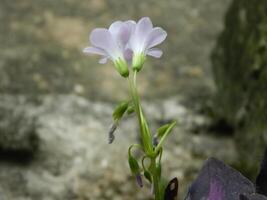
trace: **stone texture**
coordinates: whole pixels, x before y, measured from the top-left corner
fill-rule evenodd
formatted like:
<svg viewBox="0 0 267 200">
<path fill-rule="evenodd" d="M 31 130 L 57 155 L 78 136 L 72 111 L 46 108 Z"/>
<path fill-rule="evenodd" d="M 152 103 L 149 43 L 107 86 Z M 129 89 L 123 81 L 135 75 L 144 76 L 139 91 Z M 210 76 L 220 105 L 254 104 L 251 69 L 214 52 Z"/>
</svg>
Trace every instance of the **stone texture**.
<svg viewBox="0 0 267 200">
<path fill-rule="evenodd" d="M 129 200 L 136 199 L 141 200 L 150 199 L 150 189 L 147 184 L 141 190 L 135 183 L 135 179 L 131 177 L 127 162 L 127 150 L 129 145 L 138 141 L 136 122 L 135 117 L 128 117 L 124 119 L 115 134 L 116 138 L 112 145 L 108 145 L 108 129 L 112 121 L 112 112 L 114 105 L 110 103 L 89 101 L 81 97 L 65 95 L 57 96 L 43 96 L 41 101 L 37 104 L 25 104 L 29 112 L 38 116 L 37 134 L 39 138 L 39 149 L 31 162 L 21 165 L 0 160 L 0 192 L 4 199 L 17 200 L 44 200 L 79 199 L 108 200 L 112 199 L 119 200 Z M 211 155 L 230 163 L 234 163 L 236 159 L 235 148 L 232 138 L 222 136 L 218 138 L 206 133 L 205 127 L 210 123 L 210 119 L 191 108 L 183 105 L 183 97 L 176 96 L 157 103 L 149 102 L 143 104 L 153 132 L 166 121 L 162 119 L 181 121 L 164 145 L 165 150 L 163 154 L 163 175 L 169 179 L 178 176 L 180 183 L 180 195 L 183 196 L 189 184 L 196 176 L 205 159 Z M 196 124 L 200 132 L 195 135 L 192 131 Z M 12 95 L 4 98 L 12 100 Z"/>
<path fill-rule="evenodd" d="M 217 85 L 216 110 L 218 116 L 225 119 L 237 129 L 236 139 L 240 152 L 240 167 L 252 176 L 254 176 L 257 169 L 254 161 L 260 158 L 264 149 L 267 144 L 267 62 L 267 1 L 263 0 L 234 0 L 231 5 L 227 13 L 225 21 L 225 28 L 219 38 L 217 45 L 214 50 L 212 58 L 213 62 L 213 69 L 215 77 L 215 81 Z"/>
<path fill-rule="evenodd" d="M 38 138 L 36 133 L 37 125 L 35 117 L 29 113 L 26 106 L 22 99 L 6 98 L 8 99 L 2 98 L 0 105 L 0 151 L 24 151 L 29 153 L 33 153 L 33 151 L 37 150 L 38 146 Z"/>
</svg>

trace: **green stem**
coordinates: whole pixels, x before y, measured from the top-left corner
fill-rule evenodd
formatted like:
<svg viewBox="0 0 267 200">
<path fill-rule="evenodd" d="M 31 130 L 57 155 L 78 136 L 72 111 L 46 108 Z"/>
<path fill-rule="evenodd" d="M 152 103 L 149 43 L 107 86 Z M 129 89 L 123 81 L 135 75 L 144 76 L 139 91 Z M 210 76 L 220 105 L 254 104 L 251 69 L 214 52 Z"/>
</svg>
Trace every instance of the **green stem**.
<svg viewBox="0 0 267 200">
<path fill-rule="evenodd" d="M 156 165 L 156 158 L 152 158 L 151 161 L 151 167 L 153 182 L 153 186 L 155 198 L 155 200 L 161 200 L 160 191 L 159 185 L 160 179 L 159 181 L 160 177 L 159 178 L 157 170 Z"/>
<path fill-rule="evenodd" d="M 155 200 L 161 200 L 160 189 L 159 187 L 160 179 L 157 169 L 156 160 L 157 156 L 155 154 L 152 142 L 152 136 L 150 132 L 149 128 L 144 115 L 142 109 L 140 102 L 139 96 L 138 94 L 136 81 L 137 71 L 134 71 L 134 73 L 133 77 L 128 78 L 131 96 L 133 101 L 138 120 L 140 129 L 141 138 L 146 156 L 150 158 L 151 159 L 150 168 L 150 172 L 152 175 L 153 184 L 154 190 Z"/>
<path fill-rule="evenodd" d="M 133 79 L 129 78 L 129 85 L 132 98 L 134 104 L 138 119 L 140 129 L 141 137 L 144 149 L 146 153 L 150 155 L 153 154 L 153 148 L 151 135 L 146 121 L 144 116 L 143 113 L 139 98 L 138 91 L 137 93 L 136 75 L 137 72 L 135 70 L 134 73 Z"/>
</svg>

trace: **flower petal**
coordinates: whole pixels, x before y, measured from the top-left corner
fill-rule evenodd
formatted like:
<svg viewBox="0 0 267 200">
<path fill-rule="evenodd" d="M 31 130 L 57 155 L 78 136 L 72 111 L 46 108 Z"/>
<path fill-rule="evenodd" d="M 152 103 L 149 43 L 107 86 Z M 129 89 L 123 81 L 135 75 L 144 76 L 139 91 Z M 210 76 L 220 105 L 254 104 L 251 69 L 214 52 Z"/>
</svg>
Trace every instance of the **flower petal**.
<svg viewBox="0 0 267 200">
<path fill-rule="evenodd" d="M 83 53 L 90 54 L 104 55 L 102 56 L 107 55 L 107 53 L 102 49 L 95 47 L 86 47 L 85 49 L 84 47 Z"/>
<path fill-rule="evenodd" d="M 149 49 L 146 54 L 153 57 L 158 58 L 160 58 L 161 57 L 163 53 L 160 49 L 154 48 L 150 49 Z"/>
<path fill-rule="evenodd" d="M 128 63 L 130 63 L 132 59 L 133 53 L 131 49 L 126 49 L 124 52 L 124 57 Z"/>
<path fill-rule="evenodd" d="M 94 46 L 104 50 L 113 58 L 120 56 L 120 51 L 110 32 L 106 29 L 102 28 L 98 28 L 93 30 L 90 36 L 90 40 L 91 42 Z"/>
<path fill-rule="evenodd" d="M 114 36 L 117 36 L 118 33 L 121 26 L 122 26 L 123 22 L 121 21 L 117 21 L 113 23 L 112 23 L 109 28 L 109 32 Z"/>
<path fill-rule="evenodd" d="M 107 63 L 108 57 L 104 57 L 100 59 L 99 62 L 100 64 L 104 64 Z"/>
<path fill-rule="evenodd" d="M 143 38 L 141 37 L 146 37 L 150 32 L 153 28 L 153 25 L 149 17 L 144 17 L 142 18 L 138 21 L 138 22 L 136 26 L 136 32 L 135 32 L 137 36 L 138 37 Z"/>
<path fill-rule="evenodd" d="M 163 28 L 157 27 L 153 29 L 149 34 L 146 41 L 146 48 L 148 49 L 153 47 L 161 43 L 165 40 L 167 36 L 167 32 L 162 29 Z"/>
<path fill-rule="evenodd" d="M 147 17 L 143 17 L 145 18 L 140 19 L 136 25 L 135 27 L 134 34 L 133 34 L 129 43 L 130 46 L 134 52 L 140 52 L 144 50 L 145 40 L 146 42 L 147 37 L 151 31 L 152 31 L 153 27 L 151 20 Z"/>
</svg>

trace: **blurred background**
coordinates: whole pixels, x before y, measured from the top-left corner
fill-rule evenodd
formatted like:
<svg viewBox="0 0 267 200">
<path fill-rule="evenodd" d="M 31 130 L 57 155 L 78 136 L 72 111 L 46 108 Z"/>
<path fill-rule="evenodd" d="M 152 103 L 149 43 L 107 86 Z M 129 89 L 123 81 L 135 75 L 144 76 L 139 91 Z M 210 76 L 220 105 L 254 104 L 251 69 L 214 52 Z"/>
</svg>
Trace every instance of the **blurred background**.
<svg viewBox="0 0 267 200">
<path fill-rule="evenodd" d="M 137 187 L 127 165 L 127 148 L 138 140 L 135 117 L 128 117 L 121 124 L 116 134 L 116 140 L 112 145 L 108 145 L 108 132 L 112 119 L 112 110 L 117 102 L 128 98 L 127 84 L 114 69 L 111 63 L 104 65 L 98 64 L 98 57 L 84 55 L 81 50 L 89 44 L 89 34 L 95 27 L 108 27 L 113 21 L 133 19 L 137 20 L 144 16 L 149 16 L 155 26 L 163 27 L 168 33 L 167 39 L 161 46 L 164 53 L 161 59 L 148 59 L 138 78 L 139 90 L 143 100 L 144 108 L 153 131 L 163 124 L 172 120 L 177 120 L 179 124 L 166 144 L 163 159 L 163 173 L 167 180 L 177 176 L 180 182 L 179 195 L 183 196 L 200 169 L 204 160 L 211 156 L 218 158 L 238 169 L 253 180 L 257 172 L 259 163 L 267 142 L 267 4 L 266 0 L 169 0 L 163 1 L 145 0 L 1 0 L 0 5 L 0 155 L 0 199 L 33 200 L 133 200 L 151 200 L 150 189 L 146 184 L 142 190 Z"/>
</svg>

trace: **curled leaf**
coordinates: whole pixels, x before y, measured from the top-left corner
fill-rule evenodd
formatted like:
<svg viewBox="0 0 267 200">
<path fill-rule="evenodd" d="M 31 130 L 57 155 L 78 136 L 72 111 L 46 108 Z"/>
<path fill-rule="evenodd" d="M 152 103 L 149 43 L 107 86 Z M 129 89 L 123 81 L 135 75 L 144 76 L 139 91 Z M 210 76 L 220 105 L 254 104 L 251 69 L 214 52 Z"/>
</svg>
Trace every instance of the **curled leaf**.
<svg viewBox="0 0 267 200">
<path fill-rule="evenodd" d="M 115 137 L 114 133 L 117 128 L 117 123 L 113 123 L 110 128 L 109 131 L 108 137 L 109 135 L 108 139 L 108 143 L 110 144 L 114 141 Z"/>
</svg>

